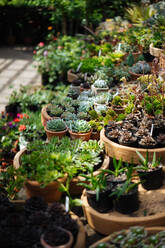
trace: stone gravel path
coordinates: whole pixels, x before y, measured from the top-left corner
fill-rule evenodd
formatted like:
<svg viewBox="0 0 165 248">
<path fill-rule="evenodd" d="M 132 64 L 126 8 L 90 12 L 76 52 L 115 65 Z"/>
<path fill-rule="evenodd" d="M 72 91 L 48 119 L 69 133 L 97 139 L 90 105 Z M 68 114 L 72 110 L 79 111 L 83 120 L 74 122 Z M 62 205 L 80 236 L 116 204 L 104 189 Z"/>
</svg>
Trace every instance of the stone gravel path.
<svg viewBox="0 0 165 248">
<path fill-rule="evenodd" d="M 41 83 L 41 77 L 34 66 L 35 62 L 33 60 L 33 48 L 31 47 L 21 47 L 17 46 L 15 47 L 0 47 L 0 112 L 3 111 L 5 106 L 8 102 L 10 95 L 11 94 L 13 90 L 18 90 L 21 85 L 27 86 L 25 85 L 40 85 Z"/>
</svg>

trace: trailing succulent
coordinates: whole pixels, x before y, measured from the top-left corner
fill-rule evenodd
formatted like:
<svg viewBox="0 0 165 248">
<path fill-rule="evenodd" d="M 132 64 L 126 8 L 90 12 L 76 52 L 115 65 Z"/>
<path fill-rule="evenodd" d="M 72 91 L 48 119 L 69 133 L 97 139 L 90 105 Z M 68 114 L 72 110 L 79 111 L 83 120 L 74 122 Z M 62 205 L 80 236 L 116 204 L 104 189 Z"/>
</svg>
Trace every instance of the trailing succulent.
<svg viewBox="0 0 165 248">
<path fill-rule="evenodd" d="M 144 61 L 140 61 L 138 62 L 130 68 L 130 71 L 136 74 L 149 74 L 151 72 L 151 68 L 150 68 L 149 64 Z"/>
<path fill-rule="evenodd" d="M 58 131 L 62 131 L 66 130 L 67 127 L 66 126 L 65 122 L 61 119 L 52 119 L 47 121 L 47 125 L 46 126 L 47 130 L 58 132 Z"/>
</svg>

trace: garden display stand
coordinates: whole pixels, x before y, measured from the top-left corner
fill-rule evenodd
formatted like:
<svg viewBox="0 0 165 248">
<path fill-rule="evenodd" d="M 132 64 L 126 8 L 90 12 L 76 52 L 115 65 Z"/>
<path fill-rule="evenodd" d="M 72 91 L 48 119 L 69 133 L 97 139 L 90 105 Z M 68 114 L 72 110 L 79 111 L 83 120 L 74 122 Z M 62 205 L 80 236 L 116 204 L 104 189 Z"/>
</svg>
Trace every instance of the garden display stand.
<svg viewBox="0 0 165 248">
<path fill-rule="evenodd" d="M 165 193 L 165 188 L 162 188 L 158 190 L 146 191 L 145 190 L 141 188 L 139 191 L 141 195 L 140 197 L 139 195 L 140 201 L 145 201 L 147 202 L 151 198 L 148 209 L 149 214 L 151 210 L 151 215 L 144 216 L 140 215 L 140 216 L 131 215 L 122 214 L 118 212 L 113 210 L 106 213 L 101 213 L 97 211 L 89 205 L 86 194 L 86 190 L 84 190 L 82 196 L 81 196 L 83 211 L 89 225 L 92 228 L 96 231 L 104 235 L 107 235 L 114 232 L 129 228 L 131 226 L 145 226 L 143 227 L 162 226 L 165 230 L 165 209 L 160 214 L 159 212 L 163 205 L 161 205 L 161 200 L 163 199 L 160 199 Z M 159 202 L 158 204 L 158 199 L 155 199 L 155 203 L 154 201 L 154 197 L 158 196 L 160 193 L 159 199 L 160 204 Z M 142 214 L 144 210 L 144 206 L 142 206 L 140 210 Z M 152 215 L 152 210 L 154 210 L 154 208 L 156 213 Z M 153 202 L 153 206 L 151 206 L 152 204 Z"/>
<path fill-rule="evenodd" d="M 153 226 L 155 227 L 149 227 L 144 229 L 149 233 L 147 234 L 152 235 L 157 233 L 161 231 L 164 231 L 165 229 L 165 227 L 157 226 Z M 108 242 L 111 238 L 111 235 L 110 235 L 106 237 L 105 237 L 91 245 L 90 248 L 97 248 L 100 244 Z"/>
<path fill-rule="evenodd" d="M 136 152 L 136 150 L 140 152 L 145 158 L 146 155 L 147 150 L 149 154 L 149 158 L 153 159 L 152 158 L 155 151 L 156 153 L 156 157 L 158 158 L 162 157 L 161 158 L 162 163 L 165 163 L 165 148 L 146 149 L 133 147 L 124 146 L 117 143 L 113 142 L 106 137 L 105 135 L 105 131 L 103 128 L 100 133 L 100 139 L 101 143 L 104 143 L 105 148 L 105 152 L 108 156 L 113 158 L 114 157 L 118 160 L 122 158 L 122 161 L 125 162 L 137 164 L 139 163 L 139 158 Z"/>
</svg>

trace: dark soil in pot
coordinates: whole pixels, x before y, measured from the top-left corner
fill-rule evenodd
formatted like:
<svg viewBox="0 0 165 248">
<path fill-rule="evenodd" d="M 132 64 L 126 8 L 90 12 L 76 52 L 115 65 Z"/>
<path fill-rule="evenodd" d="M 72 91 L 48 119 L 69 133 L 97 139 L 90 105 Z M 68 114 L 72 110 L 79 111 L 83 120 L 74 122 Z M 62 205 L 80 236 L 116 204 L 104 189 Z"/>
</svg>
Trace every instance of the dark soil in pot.
<svg viewBox="0 0 165 248">
<path fill-rule="evenodd" d="M 105 213 L 111 211 L 113 207 L 113 197 L 109 197 L 109 196 L 112 192 L 112 185 L 109 185 L 107 188 L 99 193 L 99 199 L 97 202 L 96 196 L 96 192 L 94 191 L 86 190 L 87 198 L 89 205 L 96 210 L 101 213 Z"/>
<path fill-rule="evenodd" d="M 159 189 L 163 184 L 164 173 L 163 172 L 163 168 L 164 167 L 160 166 L 159 167 L 152 169 L 148 171 L 144 171 L 138 170 L 138 175 L 140 179 L 142 185 L 144 189 L 148 190 Z"/>
<path fill-rule="evenodd" d="M 55 227 L 51 230 L 46 230 L 43 236 L 44 241 L 49 245 L 53 246 L 51 247 L 63 245 L 67 243 L 69 240 L 69 236 L 67 232 L 63 229 L 59 227 Z"/>
<path fill-rule="evenodd" d="M 133 212 L 138 210 L 139 208 L 139 203 L 140 205 L 139 198 L 138 186 L 134 188 L 127 193 L 122 195 L 117 199 L 115 201 L 115 209 L 119 212 L 124 214 L 128 214 L 133 213 Z"/>
<path fill-rule="evenodd" d="M 118 185 L 123 184 L 126 180 L 126 174 L 124 173 L 122 174 L 120 174 L 120 175 L 116 177 L 113 175 L 108 175 L 107 177 L 107 181 L 112 184 L 113 188 L 117 186 Z"/>
<path fill-rule="evenodd" d="M 143 55 L 146 62 L 152 62 L 155 57 L 153 56 L 148 52 L 144 53 L 143 51 Z"/>
</svg>

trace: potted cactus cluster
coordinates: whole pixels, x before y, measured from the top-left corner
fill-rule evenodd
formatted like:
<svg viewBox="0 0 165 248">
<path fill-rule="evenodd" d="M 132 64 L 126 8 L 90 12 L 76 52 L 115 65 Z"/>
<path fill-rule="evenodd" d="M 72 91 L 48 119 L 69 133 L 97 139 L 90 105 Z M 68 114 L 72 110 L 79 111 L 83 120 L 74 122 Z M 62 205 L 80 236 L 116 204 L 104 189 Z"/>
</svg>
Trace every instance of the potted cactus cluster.
<svg viewBox="0 0 165 248">
<path fill-rule="evenodd" d="M 57 137 L 61 138 L 66 135 L 68 129 L 65 123 L 62 119 L 58 118 L 49 120 L 48 119 L 45 129 L 47 136 L 48 140 L 49 140 L 54 136 L 59 136 Z"/>
</svg>

